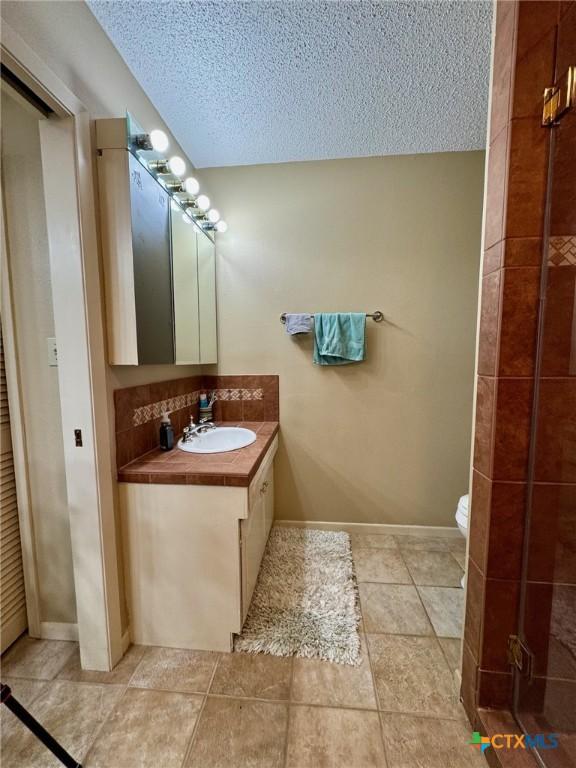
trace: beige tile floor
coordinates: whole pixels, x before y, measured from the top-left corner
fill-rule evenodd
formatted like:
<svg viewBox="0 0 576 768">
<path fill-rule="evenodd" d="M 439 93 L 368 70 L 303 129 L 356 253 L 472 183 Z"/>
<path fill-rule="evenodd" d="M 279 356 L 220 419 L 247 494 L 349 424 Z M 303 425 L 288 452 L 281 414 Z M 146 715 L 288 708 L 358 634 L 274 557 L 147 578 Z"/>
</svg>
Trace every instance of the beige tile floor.
<svg viewBox="0 0 576 768">
<path fill-rule="evenodd" d="M 360 591 L 363 622 L 361 665 L 352 667 L 314 660 L 154 648 L 133 647 L 110 674 L 82 671 L 76 643 L 21 639 L 2 657 L 2 679 L 10 684 L 14 693 L 86 768 L 473 768 L 487 765 L 468 743 L 471 731 L 458 700 L 453 674 L 459 663 L 463 592 L 459 586 L 464 540 L 383 535 L 353 535 L 352 546 Z M 2 711 L 2 761 L 12 768 L 55 767 L 59 765 L 8 711 Z"/>
</svg>

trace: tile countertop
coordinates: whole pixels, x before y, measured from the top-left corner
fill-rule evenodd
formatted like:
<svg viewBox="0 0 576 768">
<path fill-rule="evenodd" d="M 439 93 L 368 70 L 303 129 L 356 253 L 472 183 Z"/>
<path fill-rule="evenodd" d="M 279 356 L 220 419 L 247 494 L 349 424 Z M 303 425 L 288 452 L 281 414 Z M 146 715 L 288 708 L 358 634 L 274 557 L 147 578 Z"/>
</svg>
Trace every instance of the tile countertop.
<svg viewBox="0 0 576 768">
<path fill-rule="evenodd" d="M 247 447 L 227 452 L 208 454 L 195 454 L 182 451 L 175 446 L 172 451 L 163 451 L 158 448 L 121 467 L 118 472 L 118 482 L 162 484 L 185 484 L 248 487 L 273 440 L 279 429 L 279 422 L 218 422 L 218 426 L 238 426 L 254 430 L 257 436 L 256 441 Z"/>
</svg>

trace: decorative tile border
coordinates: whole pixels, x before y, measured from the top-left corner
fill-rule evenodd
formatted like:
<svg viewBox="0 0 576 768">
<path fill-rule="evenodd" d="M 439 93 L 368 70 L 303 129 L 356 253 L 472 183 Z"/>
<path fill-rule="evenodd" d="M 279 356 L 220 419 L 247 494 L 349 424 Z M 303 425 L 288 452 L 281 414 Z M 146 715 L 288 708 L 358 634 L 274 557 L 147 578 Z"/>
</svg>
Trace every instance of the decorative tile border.
<svg viewBox="0 0 576 768">
<path fill-rule="evenodd" d="M 576 266 L 576 236 L 552 236 L 549 238 L 548 257 L 548 264 L 551 266 Z"/>
<path fill-rule="evenodd" d="M 262 387 L 255 389 L 217 389 L 212 391 L 216 394 L 216 399 L 222 401 L 252 401 L 263 400 L 264 395 Z"/>
<path fill-rule="evenodd" d="M 200 391 L 196 391 L 180 395 L 164 400 L 145 405 L 134 409 L 132 422 L 135 427 L 144 424 L 161 417 L 164 412 L 171 413 L 180 409 L 192 406 L 198 402 Z"/>
<path fill-rule="evenodd" d="M 134 409 L 132 423 L 134 427 L 142 425 L 161 417 L 164 412 L 170 413 L 194 405 L 198 402 L 201 389 L 188 393 L 152 403 Z M 264 394 L 262 387 L 255 389 L 219 389 L 213 390 L 217 400 L 224 401 L 254 401 L 263 400 Z"/>
</svg>

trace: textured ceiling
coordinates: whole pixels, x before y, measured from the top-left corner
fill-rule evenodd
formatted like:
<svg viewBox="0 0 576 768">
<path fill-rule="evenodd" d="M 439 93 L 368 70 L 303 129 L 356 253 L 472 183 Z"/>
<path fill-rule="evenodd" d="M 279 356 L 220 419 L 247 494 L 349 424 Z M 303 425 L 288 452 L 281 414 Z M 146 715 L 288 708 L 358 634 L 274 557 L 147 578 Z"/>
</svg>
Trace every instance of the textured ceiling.
<svg viewBox="0 0 576 768">
<path fill-rule="evenodd" d="M 204 2 L 172 0 L 165 2 L 88 0 L 91 9 L 195 165 L 201 167 L 379 155 L 479 149 L 485 145 L 489 66 L 491 3 L 482 1 L 436 0 L 432 2 L 394 2 L 295 0 Z"/>
</svg>

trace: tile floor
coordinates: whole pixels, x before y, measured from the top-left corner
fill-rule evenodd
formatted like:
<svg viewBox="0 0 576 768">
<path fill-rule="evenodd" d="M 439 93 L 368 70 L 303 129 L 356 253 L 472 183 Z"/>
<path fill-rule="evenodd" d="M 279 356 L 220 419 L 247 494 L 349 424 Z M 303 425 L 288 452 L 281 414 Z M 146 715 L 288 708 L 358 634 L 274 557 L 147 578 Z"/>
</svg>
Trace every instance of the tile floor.
<svg viewBox="0 0 576 768">
<path fill-rule="evenodd" d="M 14 693 L 86 768 L 429 768 L 483 768 L 485 761 L 468 743 L 471 731 L 457 697 L 453 671 L 458 667 L 464 591 L 459 587 L 464 540 L 384 535 L 352 535 L 352 548 L 360 587 L 362 618 L 362 663 L 356 668 L 314 660 L 154 648 L 132 647 L 112 673 L 82 672 L 76 643 L 20 639 L 2 659 L 2 676 Z M 14 768 L 33 768 L 59 765 L 6 709 L 2 714 L 2 764 Z"/>
</svg>

